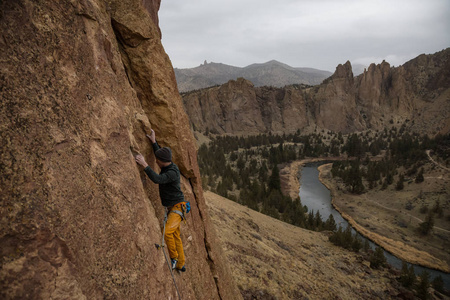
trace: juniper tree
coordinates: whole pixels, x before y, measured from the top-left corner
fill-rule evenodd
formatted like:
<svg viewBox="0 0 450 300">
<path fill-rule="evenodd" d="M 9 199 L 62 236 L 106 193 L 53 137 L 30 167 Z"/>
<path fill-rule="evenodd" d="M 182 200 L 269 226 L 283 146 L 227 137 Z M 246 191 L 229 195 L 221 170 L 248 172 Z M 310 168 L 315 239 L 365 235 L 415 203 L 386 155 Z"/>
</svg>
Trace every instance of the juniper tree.
<svg viewBox="0 0 450 300">
<path fill-rule="evenodd" d="M 414 284 L 416 280 L 416 277 L 413 266 L 411 264 L 409 268 L 407 263 L 403 261 L 402 263 L 402 267 L 400 276 L 399 280 L 402 285 L 407 288 L 411 288 Z"/>
<path fill-rule="evenodd" d="M 397 191 L 402 190 L 403 190 L 404 186 L 404 176 L 402 173 L 399 177 L 399 178 L 396 185 L 396 189 Z"/>
<path fill-rule="evenodd" d="M 378 245 L 375 249 L 375 250 L 371 255 L 369 259 L 370 265 L 370 267 L 376 269 L 384 266 L 386 262 L 386 259 L 384 255 L 383 249 L 379 246 Z"/>
<path fill-rule="evenodd" d="M 429 274 L 425 269 L 419 276 L 419 279 L 418 284 L 416 290 L 419 298 L 422 299 L 429 299 L 430 297 L 430 293 L 429 295 L 428 289 L 430 285 Z"/>
<path fill-rule="evenodd" d="M 276 164 L 275 164 L 272 170 L 272 172 L 269 178 L 269 184 L 268 182 L 269 191 L 272 190 L 281 190 L 281 184 L 280 179 L 279 170 Z"/>
<path fill-rule="evenodd" d="M 431 210 L 426 217 L 424 222 L 420 223 L 419 226 L 419 230 L 423 235 L 427 235 L 432 229 L 434 225 L 434 214 L 432 210 Z"/>
<path fill-rule="evenodd" d="M 354 252 L 358 252 L 362 247 L 363 245 L 361 240 L 355 232 L 354 238 L 353 236 L 352 246 L 351 244 L 352 249 Z"/>
<path fill-rule="evenodd" d="M 441 275 L 439 275 L 433 279 L 431 283 L 432 283 L 433 288 L 437 291 L 441 293 L 444 293 L 444 284 L 443 279 Z"/>
<path fill-rule="evenodd" d="M 327 230 L 332 231 L 336 231 L 336 223 L 334 218 L 332 214 L 330 214 L 324 225 L 324 228 Z"/>
</svg>

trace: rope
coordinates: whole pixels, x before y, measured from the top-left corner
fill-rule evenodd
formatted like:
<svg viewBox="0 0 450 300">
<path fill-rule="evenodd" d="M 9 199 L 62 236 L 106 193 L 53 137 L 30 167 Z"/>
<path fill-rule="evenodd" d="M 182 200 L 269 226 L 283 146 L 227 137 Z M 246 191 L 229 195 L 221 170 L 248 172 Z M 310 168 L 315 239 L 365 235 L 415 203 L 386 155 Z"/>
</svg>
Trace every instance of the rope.
<svg viewBox="0 0 450 300">
<path fill-rule="evenodd" d="M 178 296 L 179 299 L 181 300 L 181 296 L 174 277 L 172 267 L 169 261 L 165 251 L 164 249 L 165 243 L 164 239 L 165 231 L 166 224 L 168 216 L 168 210 L 166 207 L 165 210 L 164 225 L 163 230 L 161 246 L 169 269 L 170 273 L 172 277 L 174 285 L 176 289 Z"/>
</svg>

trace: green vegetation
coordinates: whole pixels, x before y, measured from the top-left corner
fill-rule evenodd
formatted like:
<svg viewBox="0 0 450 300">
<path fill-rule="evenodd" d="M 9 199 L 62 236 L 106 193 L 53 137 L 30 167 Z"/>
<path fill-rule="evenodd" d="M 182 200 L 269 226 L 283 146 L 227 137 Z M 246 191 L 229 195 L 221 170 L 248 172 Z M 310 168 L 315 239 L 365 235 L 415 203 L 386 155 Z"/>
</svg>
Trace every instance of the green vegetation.
<svg viewBox="0 0 450 300">
<path fill-rule="evenodd" d="M 419 277 L 418 283 L 416 289 L 417 294 L 420 299 L 430 299 L 430 295 L 431 296 L 428 290 L 428 289 L 430 285 L 429 273 L 428 272 L 424 270 L 419 276 Z"/>
<path fill-rule="evenodd" d="M 338 230 L 333 232 L 333 233 L 329 238 L 329 239 L 332 243 L 336 245 L 352 251 L 357 252 L 364 246 L 364 249 L 367 252 L 369 249 L 369 247 L 363 244 L 361 239 L 356 232 L 354 235 L 351 231 L 351 226 L 346 226 L 348 227 L 344 230 L 339 226 Z"/>
<path fill-rule="evenodd" d="M 402 263 L 402 267 L 400 276 L 399 281 L 403 286 L 409 289 L 411 289 L 415 283 L 416 281 L 416 277 L 413 265 L 410 265 L 409 268 L 407 263 L 403 261 Z"/>
<path fill-rule="evenodd" d="M 341 134 L 337 135 L 313 134 L 303 136 L 298 132 L 294 134 L 284 135 L 261 134 L 256 136 L 240 137 L 219 136 L 211 140 L 209 144 L 203 144 L 198 151 L 198 159 L 202 177 L 203 187 L 257 211 L 297 226 L 313 230 L 336 230 L 336 225 L 332 215 L 324 222 L 318 212 L 310 211 L 302 204 L 300 198 L 294 199 L 282 194 L 279 170 L 280 165 L 307 157 L 314 157 L 336 155 L 340 155 L 340 144 L 344 142 Z"/>
<path fill-rule="evenodd" d="M 428 290 L 431 285 L 437 291 L 445 295 L 446 293 L 442 276 L 436 276 L 430 283 L 430 276 L 428 272 L 424 270 L 418 277 L 415 274 L 413 265 L 409 265 L 405 262 L 402 262 L 402 267 L 401 271 L 400 276 L 398 280 L 404 287 L 412 291 L 416 290 L 415 291 L 416 295 L 421 299 L 430 299 L 431 296 Z"/>
<path fill-rule="evenodd" d="M 329 238 L 332 243 L 354 252 L 363 251 L 372 268 L 381 268 L 387 263 L 381 246 L 372 251 L 366 238 L 364 244 L 356 233 L 352 234 L 350 225 L 344 230 L 340 227 L 336 229 L 336 222 L 331 214 L 325 222 L 320 214 L 303 206 L 299 197 L 292 199 L 281 192 L 280 170 L 284 164 L 305 158 L 341 156 L 343 160 L 334 162 L 331 171 L 332 176 L 340 178 L 350 193 L 360 194 L 372 189 L 386 189 L 390 187 L 400 192 L 405 188 L 405 184 L 420 184 L 425 181 L 423 166 L 427 159 L 425 151 L 429 149 L 445 160 L 447 166 L 449 161 L 450 135 L 443 136 L 439 135 L 434 139 L 407 132 L 403 127 L 398 130 L 394 128 L 374 133 L 368 132 L 346 136 L 329 132 L 301 135 L 299 131 L 294 134 L 285 135 L 262 134 L 255 136 L 241 137 L 219 136 L 212 138 L 209 144 L 204 144 L 200 147 L 198 159 L 202 177 L 203 187 L 255 210 L 299 227 L 318 231 L 327 230 L 332 232 Z M 399 283 L 412 290 L 423 300 L 429 297 L 428 289 L 430 282 L 428 274 L 415 275 L 413 266 L 403 263 Z M 419 212 L 426 214 L 425 221 L 419 225 L 418 232 L 426 236 L 434 227 L 434 219 L 443 217 L 443 209 L 438 199 L 432 207 L 423 203 Z M 437 291 L 444 291 L 442 278 L 437 277 L 431 283 Z M 412 203 L 408 202 L 406 209 L 413 209 Z M 424 197 L 421 191 L 419 199 Z"/>
<path fill-rule="evenodd" d="M 429 211 L 428 215 L 426 216 L 425 221 L 419 224 L 419 232 L 424 235 L 427 235 L 432 229 L 434 225 L 434 215 L 433 211 Z"/>
<path fill-rule="evenodd" d="M 445 292 L 444 286 L 444 282 L 442 276 L 440 275 L 433 279 L 431 283 L 433 288 L 437 291 L 444 294 Z"/>
<path fill-rule="evenodd" d="M 398 129 L 394 127 L 380 132 L 368 132 L 346 136 L 339 133 L 325 132 L 303 135 L 298 131 L 292 134 L 275 135 L 271 133 L 245 137 L 217 136 L 212 138 L 209 144 L 203 144 L 198 150 L 198 160 L 202 176 L 203 187 L 248 207 L 294 225 L 314 230 L 331 230 L 328 224 L 317 214 L 303 206 L 300 199 L 293 199 L 282 194 L 279 170 L 283 164 L 309 157 L 331 157 L 344 156 L 348 159 L 335 162 L 331 170 L 332 176 L 341 178 L 350 193 L 360 194 L 375 188 L 386 189 L 395 182 L 395 190 L 403 190 L 405 181 L 420 183 L 424 181 L 424 170 L 422 166 L 427 158 L 425 150 L 430 149 L 448 161 L 447 148 L 450 144 L 450 135 L 439 135 L 433 139 L 406 131 L 405 125 Z M 418 230 L 426 235 L 434 224 L 431 216 Z M 438 207 L 434 210 L 442 215 L 442 209 Z"/>
<path fill-rule="evenodd" d="M 378 133 L 370 138 L 366 135 L 362 134 L 353 134 L 349 136 L 345 144 L 342 148 L 342 153 L 346 153 L 349 157 L 349 159 L 334 163 L 332 170 L 332 176 L 341 178 L 350 193 L 359 194 L 363 193 L 367 190 L 375 189 L 380 184 L 383 191 L 395 182 L 395 189 L 399 191 L 404 189 L 404 181 L 419 183 L 424 182 L 424 169 L 422 166 L 427 160 L 425 150 L 432 149 L 448 162 L 448 148 L 450 145 L 450 135 L 443 136 L 439 135 L 434 139 L 406 132 L 402 127 L 398 132 L 395 127 L 389 131 L 386 128 L 383 133 Z M 405 172 L 400 173 L 399 169 Z"/>
<path fill-rule="evenodd" d="M 372 268 L 377 269 L 385 266 L 386 262 L 386 259 L 384 255 L 383 249 L 379 246 L 378 245 L 375 249 L 375 251 L 371 254 L 369 258 L 370 266 Z"/>
</svg>

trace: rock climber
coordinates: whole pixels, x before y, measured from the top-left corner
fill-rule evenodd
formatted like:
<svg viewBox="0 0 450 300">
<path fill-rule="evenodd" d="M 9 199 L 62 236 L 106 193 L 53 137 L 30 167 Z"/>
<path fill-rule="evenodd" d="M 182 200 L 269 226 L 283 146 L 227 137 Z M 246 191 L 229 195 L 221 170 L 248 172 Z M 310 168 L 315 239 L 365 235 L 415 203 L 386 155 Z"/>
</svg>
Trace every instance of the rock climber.
<svg viewBox="0 0 450 300">
<path fill-rule="evenodd" d="M 168 249 L 172 268 L 182 272 L 186 272 L 185 261 L 185 257 L 182 242 L 180 235 L 180 227 L 181 221 L 185 218 L 184 214 L 188 212 L 190 208 L 189 202 L 186 202 L 180 186 L 180 172 L 178 166 L 172 162 L 172 153 L 169 147 L 160 147 L 156 141 L 155 133 L 152 129 L 150 135 L 146 135 L 151 142 L 155 155 L 157 164 L 161 170 L 158 175 L 146 162 L 144 157 L 139 153 L 135 158 L 136 162 L 143 167 L 146 174 L 153 182 L 159 185 L 159 192 L 162 204 L 167 210 L 167 221 L 165 227 L 164 239 Z"/>
</svg>

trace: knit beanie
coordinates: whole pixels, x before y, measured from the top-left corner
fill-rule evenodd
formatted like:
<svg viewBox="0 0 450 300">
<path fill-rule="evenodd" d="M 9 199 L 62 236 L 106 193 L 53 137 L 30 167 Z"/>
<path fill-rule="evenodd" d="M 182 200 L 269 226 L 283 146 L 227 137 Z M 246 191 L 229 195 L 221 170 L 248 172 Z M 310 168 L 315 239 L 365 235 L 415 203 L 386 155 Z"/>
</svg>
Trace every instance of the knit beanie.
<svg viewBox="0 0 450 300">
<path fill-rule="evenodd" d="M 158 149 L 155 153 L 156 158 L 161 161 L 164 162 L 171 162 L 172 160 L 172 153 L 170 149 L 171 148 L 165 147 Z"/>
</svg>

